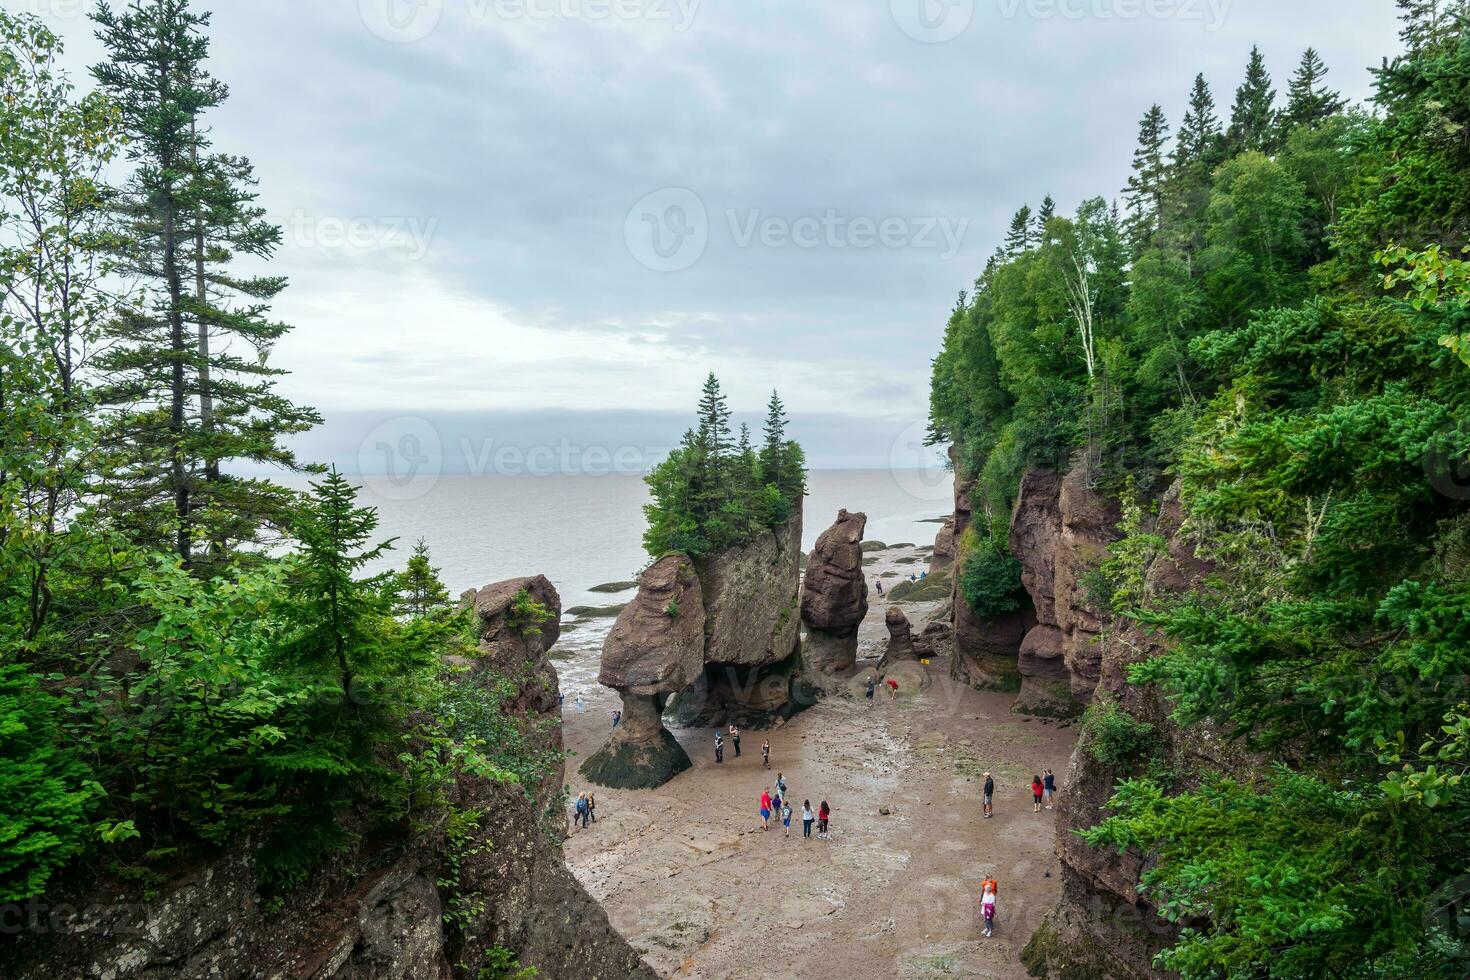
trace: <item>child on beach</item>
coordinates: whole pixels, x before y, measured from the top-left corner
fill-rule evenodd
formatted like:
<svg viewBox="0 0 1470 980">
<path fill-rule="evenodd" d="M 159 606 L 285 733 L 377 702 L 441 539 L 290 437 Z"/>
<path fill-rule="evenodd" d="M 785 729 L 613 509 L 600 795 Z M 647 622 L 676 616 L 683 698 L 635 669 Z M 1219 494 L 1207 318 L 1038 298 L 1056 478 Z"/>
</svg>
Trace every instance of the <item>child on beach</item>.
<svg viewBox="0 0 1470 980">
<path fill-rule="evenodd" d="M 993 934 L 994 922 L 996 909 L 997 882 L 993 879 L 987 879 L 982 884 L 981 910 L 984 923 L 984 935 L 990 938 Z"/>
<path fill-rule="evenodd" d="M 784 830 L 784 834 L 788 839 L 790 834 L 792 815 L 793 811 L 789 801 L 783 802 L 781 813 Z"/>
<path fill-rule="evenodd" d="M 821 802 L 818 814 L 818 835 L 820 839 L 826 840 L 830 840 L 829 828 L 830 808 L 828 802 L 824 800 Z"/>
</svg>

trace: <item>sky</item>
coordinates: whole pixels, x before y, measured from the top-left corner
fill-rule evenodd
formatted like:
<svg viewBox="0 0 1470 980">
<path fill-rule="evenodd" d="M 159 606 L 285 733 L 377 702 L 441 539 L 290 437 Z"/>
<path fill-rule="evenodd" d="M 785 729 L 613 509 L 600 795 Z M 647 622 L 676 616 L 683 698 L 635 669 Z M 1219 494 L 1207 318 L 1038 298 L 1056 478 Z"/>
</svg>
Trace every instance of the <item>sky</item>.
<svg viewBox="0 0 1470 980">
<path fill-rule="evenodd" d="M 1369 69 L 1398 48 L 1392 0 L 329 0 L 198 0 L 213 15 L 211 68 L 232 93 L 211 120 L 215 147 L 255 161 L 262 204 L 285 233 L 271 270 L 292 280 L 275 311 L 296 329 L 272 352 L 286 394 L 321 410 L 326 425 L 297 442 L 303 455 L 364 473 L 416 452 L 449 473 L 644 468 L 688 427 L 704 376 L 716 372 L 740 419 L 756 424 L 772 388 L 777 388 L 814 467 L 921 466 L 929 368 L 957 294 L 975 279 L 1018 206 L 1052 194 L 1065 213 L 1087 197 L 1121 193 L 1142 114 L 1156 100 L 1176 125 L 1195 73 L 1205 73 L 1225 116 L 1253 43 L 1261 46 L 1281 92 L 1303 48 L 1316 46 L 1344 94 L 1360 100 L 1371 92 Z M 80 83 L 100 53 L 82 0 L 3 0 L 7 10 L 36 12 L 68 42 L 67 61 Z"/>
</svg>

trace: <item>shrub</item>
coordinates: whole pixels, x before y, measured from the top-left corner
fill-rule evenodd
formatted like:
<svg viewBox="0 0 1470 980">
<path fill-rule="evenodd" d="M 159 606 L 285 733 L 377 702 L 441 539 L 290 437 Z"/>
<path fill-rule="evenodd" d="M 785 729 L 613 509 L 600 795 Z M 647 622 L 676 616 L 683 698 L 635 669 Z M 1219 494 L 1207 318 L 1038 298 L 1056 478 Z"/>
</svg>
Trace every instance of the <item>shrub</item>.
<svg viewBox="0 0 1470 980">
<path fill-rule="evenodd" d="M 1110 766 L 1122 766 L 1157 746 L 1157 737 L 1153 725 L 1138 720 L 1116 705 L 1110 703 L 1094 705 L 1086 710 L 1083 721 L 1083 731 L 1089 738 L 1089 751 L 1098 762 Z"/>
</svg>

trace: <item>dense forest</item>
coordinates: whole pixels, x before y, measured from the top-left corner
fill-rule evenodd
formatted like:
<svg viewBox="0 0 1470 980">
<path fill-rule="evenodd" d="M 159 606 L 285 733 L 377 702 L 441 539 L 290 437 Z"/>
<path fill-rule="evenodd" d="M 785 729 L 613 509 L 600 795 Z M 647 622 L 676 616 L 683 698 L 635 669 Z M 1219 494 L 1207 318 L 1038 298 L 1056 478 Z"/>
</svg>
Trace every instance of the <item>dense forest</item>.
<svg viewBox="0 0 1470 980">
<path fill-rule="evenodd" d="M 764 530 L 785 524 L 805 494 L 805 457 L 800 445 L 786 439 L 787 415 L 777 392 L 771 394 L 761 445 L 755 446 L 748 426 L 742 425 L 737 435 L 731 428 L 731 410 L 713 373 L 705 382 L 698 408 L 698 426 L 686 432 L 677 448 L 646 477 L 652 500 L 645 508 L 648 524 L 644 537 L 645 548 L 654 559 L 675 551 L 696 558 L 742 544 Z"/>
<path fill-rule="evenodd" d="M 1168 653 L 1132 668 L 1130 681 L 1163 689 L 1181 726 L 1208 724 L 1267 761 L 1261 773 L 1208 773 L 1173 779 L 1143 770 L 1118 784 L 1105 821 L 1084 835 L 1091 844 L 1148 854 L 1142 892 L 1183 934 L 1156 964 L 1189 977 L 1463 977 L 1470 859 L 1470 293 L 1470 9 L 1463 0 L 1402 0 L 1402 52 L 1377 68 L 1371 105 L 1349 106 L 1332 88 L 1318 53 L 1306 50 L 1282 94 L 1257 50 L 1227 111 L 1198 76 L 1176 129 L 1158 104 L 1144 114 L 1122 206 L 1096 197 L 1064 217 L 1053 200 L 1017 212 L 1004 245 L 955 307 L 932 376 L 932 437 L 957 443 L 960 468 L 977 477 L 974 524 L 964 545 L 963 595 L 982 616 L 1014 607 L 1020 596 L 1017 565 L 1006 550 L 1007 527 L 1021 474 L 1031 467 L 1084 467 L 1095 485 L 1124 502 L 1123 537 L 1093 576 L 1109 612 L 1168 637 Z M 1182 600 L 1163 602 L 1141 588 L 1142 570 L 1164 544 L 1148 533 L 1148 514 L 1171 483 L 1180 486 L 1191 542 L 1216 570 Z"/>
<path fill-rule="evenodd" d="M 123 10 L 99 5 L 93 22 L 106 52 L 85 95 L 58 67 L 62 44 L 37 18 L 0 12 L 0 666 L 0 903 L 18 902 L 106 874 L 150 888 L 202 853 L 250 841 L 269 905 L 355 838 L 445 812 L 444 792 L 461 770 L 508 781 L 534 778 L 552 764 L 500 710 L 500 694 L 450 683 L 442 654 L 467 644 L 468 615 L 454 610 L 422 544 L 401 573 L 367 574 L 392 544 L 375 538 L 377 519 L 342 476 L 301 465 L 281 441 L 318 420 L 277 393 L 270 348 L 290 328 L 270 315 L 283 278 L 239 271 L 269 261 L 282 237 L 264 217 L 249 159 L 216 148 L 208 121 L 229 93 L 208 71 L 209 20 L 183 0 L 138 0 Z M 309 493 L 233 474 L 244 461 L 317 474 Z M 526 595 L 520 613 L 531 630 L 548 614 Z"/>
</svg>

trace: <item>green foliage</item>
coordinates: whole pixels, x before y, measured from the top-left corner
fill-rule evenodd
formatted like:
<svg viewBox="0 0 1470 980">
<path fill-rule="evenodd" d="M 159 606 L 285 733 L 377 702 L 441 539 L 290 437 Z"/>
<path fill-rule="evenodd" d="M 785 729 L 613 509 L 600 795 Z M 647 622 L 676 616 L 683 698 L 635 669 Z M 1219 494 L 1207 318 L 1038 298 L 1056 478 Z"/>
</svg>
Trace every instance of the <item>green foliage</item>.
<svg viewBox="0 0 1470 980">
<path fill-rule="evenodd" d="M 427 544 L 422 538 L 417 543 L 404 571 L 398 574 L 395 583 L 396 601 L 395 612 L 398 616 L 419 617 L 448 615 L 450 611 L 450 597 L 448 591 L 439 577 L 440 570 L 432 565 Z"/>
<path fill-rule="evenodd" d="M 539 635 L 544 624 L 555 616 L 543 603 L 534 599 L 528 590 L 523 588 L 516 593 L 507 612 L 507 621 L 512 631 L 522 636 Z"/>
<path fill-rule="evenodd" d="M 42 689 L 38 679 L 16 664 L 0 664 L 0 903 L 18 902 L 40 893 L 51 876 L 86 849 L 93 831 L 89 819 L 103 791 L 74 748 L 63 745 L 59 722 L 66 703 Z M 103 836 L 121 832 L 109 826 L 98 830 Z"/>
<path fill-rule="evenodd" d="M 1112 702 L 1089 706 L 1083 717 L 1082 728 L 1088 739 L 1088 749 L 1094 759 L 1108 767 L 1122 767 L 1149 753 L 1157 743 L 1157 736 L 1153 725 L 1138 720 Z"/>
<path fill-rule="evenodd" d="M 678 447 L 646 477 L 653 502 L 644 507 L 648 523 L 644 536 L 645 549 L 656 558 L 673 551 L 697 557 L 741 545 L 763 531 L 784 524 L 805 494 L 805 457 L 799 445 L 785 439 L 786 418 L 779 397 L 773 392 L 769 407 L 763 446 L 757 454 L 744 430 L 738 443 L 731 441 L 728 425 L 730 413 L 715 377 L 711 374 L 705 384 L 699 407 L 700 427 L 687 432 Z"/>
<path fill-rule="evenodd" d="M 1024 593 L 1021 583 L 1021 566 L 1005 545 L 971 527 L 967 531 L 961 545 L 962 564 L 959 575 L 959 590 L 965 601 L 976 615 L 982 618 L 992 618 L 1021 609 Z"/>
<path fill-rule="evenodd" d="M 539 975 L 536 969 L 522 966 L 514 952 L 501 946 L 495 946 L 488 951 L 484 962 L 477 975 L 477 980 L 532 980 Z"/>
</svg>

